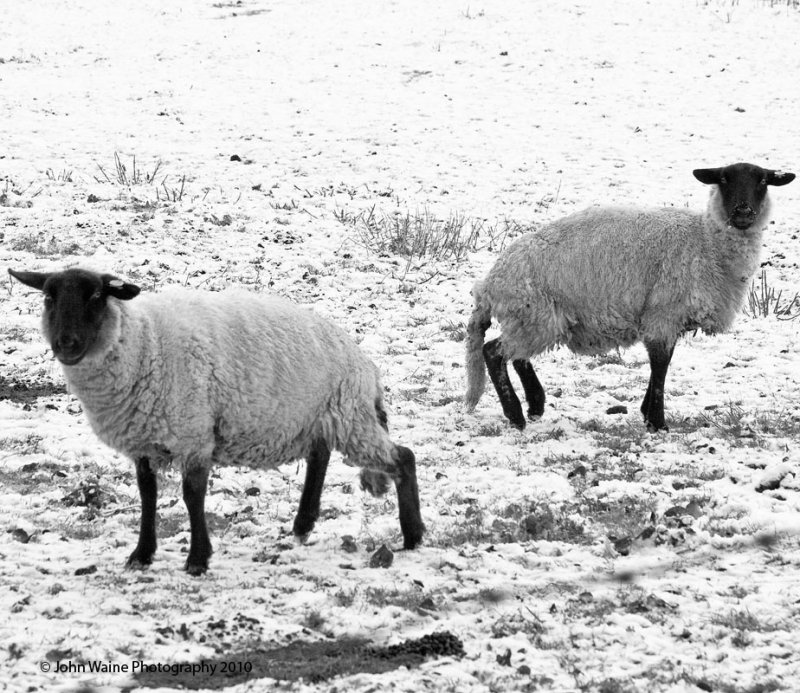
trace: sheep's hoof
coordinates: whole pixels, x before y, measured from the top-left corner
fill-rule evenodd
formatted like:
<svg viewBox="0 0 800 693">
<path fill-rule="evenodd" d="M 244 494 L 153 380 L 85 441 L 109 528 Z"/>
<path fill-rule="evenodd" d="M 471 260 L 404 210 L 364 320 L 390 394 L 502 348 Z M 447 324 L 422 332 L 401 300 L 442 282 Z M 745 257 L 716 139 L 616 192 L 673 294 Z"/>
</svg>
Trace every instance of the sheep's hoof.
<svg viewBox="0 0 800 693">
<path fill-rule="evenodd" d="M 511 425 L 519 430 L 524 430 L 526 423 L 522 408 L 518 401 L 503 407 L 503 412 Z"/>
<path fill-rule="evenodd" d="M 152 562 L 152 559 L 144 561 L 140 560 L 132 555 L 127 561 L 124 568 L 131 570 L 143 570 L 148 569 Z"/>
<path fill-rule="evenodd" d="M 153 552 L 147 552 L 137 548 L 130 555 L 125 565 L 126 569 L 135 570 L 143 570 L 147 568 L 152 564 L 153 556 Z"/>
<path fill-rule="evenodd" d="M 660 431 L 669 432 L 669 427 L 663 422 L 659 425 L 649 421 L 646 422 L 646 427 L 649 432 L 654 433 Z"/>
<path fill-rule="evenodd" d="M 196 576 L 200 576 L 206 573 L 208 569 L 208 565 L 200 563 L 190 563 L 188 560 L 185 566 L 185 570 L 189 575 Z"/>
<path fill-rule="evenodd" d="M 516 419 L 508 418 L 510 425 L 520 431 L 524 430 L 526 426 L 526 422 L 524 418 Z"/>
<path fill-rule="evenodd" d="M 314 529 L 317 518 L 308 518 L 297 515 L 293 525 L 293 533 L 295 541 L 299 544 L 306 544 L 309 537 Z"/>
<path fill-rule="evenodd" d="M 421 543 L 425 528 L 423 524 L 418 531 L 416 530 L 406 537 L 404 536 L 403 550 L 413 550 L 417 548 Z"/>
<path fill-rule="evenodd" d="M 293 526 L 293 534 L 296 540 L 301 544 L 305 544 L 307 539 L 313 530 L 315 525 L 316 519 L 304 518 L 297 516 L 295 519 Z"/>
</svg>

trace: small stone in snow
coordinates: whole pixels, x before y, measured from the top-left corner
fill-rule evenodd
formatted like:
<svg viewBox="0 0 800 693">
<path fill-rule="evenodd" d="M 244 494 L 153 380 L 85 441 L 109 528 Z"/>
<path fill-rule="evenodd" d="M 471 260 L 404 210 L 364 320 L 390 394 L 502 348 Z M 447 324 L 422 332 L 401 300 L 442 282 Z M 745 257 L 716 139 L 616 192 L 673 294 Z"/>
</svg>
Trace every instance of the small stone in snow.
<svg viewBox="0 0 800 693">
<path fill-rule="evenodd" d="M 59 662 L 64 659 L 72 659 L 74 656 L 73 650 L 71 649 L 52 649 L 48 651 L 45 655 L 46 659 L 51 662 Z"/>
<path fill-rule="evenodd" d="M 696 501 L 692 501 L 686 505 L 685 512 L 695 518 L 701 517 L 703 513 L 700 505 Z"/>
<path fill-rule="evenodd" d="M 651 537 L 655 531 L 655 527 L 651 525 L 644 528 L 638 536 L 639 539 L 647 539 Z"/>
<path fill-rule="evenodd" d="M 392 565 L 394 556 L 393 552 L 384 544 L 370 557 L 369 566 L 372 568 L 387 568 Z"/>
<path fill-rule="evenodd" d="M 629 537 L 624 537 L 615 541 L 614 542 L 614 548 L 620 555 L 625 556 L 629 555 L 632 543 L 632 539 Z"/>
<path fill-rule="evenodd" d="M 11 535 L 14 540 L 24 544 L 28 543 L 30 539 L 30 535 L 23 529 L 17 528 L 11 531 Z"/>
<path fill-rule="evenodd" d="M 87 575 L 92 574 L 97 572 L 97 566 L 95 565 L 88 566 L 76 569 L 74 573 L 77 576 Z"/>
<path fill-rule="evenodd" d="M 352 535 L 344 535 L 342 538 L 342 543 L 341 547 L 345 552 L 349 553 L 353 553 L 357 551 L 357 545 Z"/>
<path fill-rule="evenodd" d="M 623 405 L 613 405 L 606 410 L 606 414 L 612 415 L 613 414 L 627 414 L 628 410 L 627 406 Z"/>
<path fill-rule="evenodd" d="M 496 662 L 502 666 L 511 666 L 511 651 L 508 647 L 503 655 L 496 655 Z"/>
</svg>

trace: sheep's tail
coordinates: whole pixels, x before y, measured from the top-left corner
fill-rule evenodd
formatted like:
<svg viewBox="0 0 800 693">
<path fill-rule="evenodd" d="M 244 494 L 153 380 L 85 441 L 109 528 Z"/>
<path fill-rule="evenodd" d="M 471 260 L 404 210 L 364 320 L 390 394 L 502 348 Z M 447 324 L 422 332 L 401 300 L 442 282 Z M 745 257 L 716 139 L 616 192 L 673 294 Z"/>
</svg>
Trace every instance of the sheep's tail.
<svg viewBox="0 0 800 693">
<path fill-rule="evenodd" d="M 470 412 L 474 410 L 485 389 L 486 372 L 483 353 L 484 336 L 491 323 L 491 308 L 485 295 L 483 282 L 477 282 L 474 286 L 472 291 L 475 303 L 473 311 L 467 327 L 466 342 L 466 361 L 467 389 L 464 399 L 466 411 Z"/>
</svg>

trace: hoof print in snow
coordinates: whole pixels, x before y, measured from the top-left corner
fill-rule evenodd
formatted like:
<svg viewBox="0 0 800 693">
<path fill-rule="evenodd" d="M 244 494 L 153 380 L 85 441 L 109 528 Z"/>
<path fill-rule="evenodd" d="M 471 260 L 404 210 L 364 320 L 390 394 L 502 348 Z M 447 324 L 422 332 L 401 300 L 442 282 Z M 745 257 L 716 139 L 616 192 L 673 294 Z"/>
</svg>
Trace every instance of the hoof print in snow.
<svg viewBox="0 0 800 693">
<path fill-rule="evenodd" d="M 612 415 L 617 414 L 627 414 L 628 410 L 627 406 L 623 405 L 613 405 L 606 410 L 606 414 Z"/>
<path fill-rule="evenodd" d="M 393 564 L 394 554 L 384 543 L 370 558 L 369 565 L 372 568 L 388 568 Z"/>
</svg>

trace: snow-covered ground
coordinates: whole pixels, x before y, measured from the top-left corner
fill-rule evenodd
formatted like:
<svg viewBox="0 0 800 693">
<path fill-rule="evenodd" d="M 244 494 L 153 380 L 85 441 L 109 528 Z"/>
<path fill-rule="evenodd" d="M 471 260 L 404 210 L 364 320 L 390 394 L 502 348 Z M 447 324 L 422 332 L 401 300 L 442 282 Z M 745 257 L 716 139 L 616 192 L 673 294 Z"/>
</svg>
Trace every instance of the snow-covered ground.
<svg viewBox="0 0 800 693">
<path fill-rule="evenodd" d="M 545 416 L 521 433 L 507 427 L 493 392 L 485 395 L 474 416 L 463 412 L 463 328 L 471 307 L 469 286 L 491 266 L 505 229 L 541 223 L 596 202 L 703 207 L 708 191 L 691 177 L 692 168 L 744 161 L 797 172 L 800 10 L 785 2 L 645 0 L 457 2 L 266 2 L 44 0 L 4 4 L 0 32 L 0 268 L 55 269 L 78 263 L 119 274 L 151 291 L 175 282 L 209 290 L 234 285 L 286 295 L 334 319 L 351 333 L 384 373 L 393 438 L 416 451 L 426 539 L 419 551 L 396 553 L 390 568 L 368 567 L 376 547 L 400 545 L 394 494 L 376 500 L 359 492 L 356 470 L 333 463 L 323 497 L 323 516 L 307 545 L 295 545 L 290 532 L 304 471 L 302 462 L 276 472 L 224 469 L 214 473 L 206 507 L 215 551 L 208 575 L 192 579 L 182 571 L 189 527 L 176 476 L 165 475 L 159 502 L 160 549 L 146 572 L 123 570 L 138 530 L 139 505 L 132 463 L 97 442 L 38 332 L 40 297 L 5 278 L 0 298 L 0 685 L 14 691 L 115 689 L 157 684 L 122 673 L 55 672 L 57 665 L 246 661 L 258 649 L 363 637 L 379 647 L 443 630 L 462 638 L 466 656 L 434 658 L 416 668 L 279 684 L 289 690 L 793 691 L 800 681 L 800 515 L 799 321 L 743 316 L 729 335 L 688 337 L 679 343 L 667 383 L 668 433 L 646 434 L 637 409 L 649 374 L 642 347 L 593 359 L 559 350 L 536 360 L 549 399 Z M 478 249 L 459 262 L 374 253 L 353 219 L 374 209 L 374 215 L 461 215 L 484 228 Z M 774 222 L 768 227 L 763 255 L 768 281 L 789 303 L 798 289 L 800 185 L 773 190 Z M 263 690 L 275 682 L 253 678 L 228 690 Z M 160 679 L 165 688 L 199 681 L 183 675 Z M 202 685 L 221 689 L 227 679 L 213 674 Z M 120 183 L 115 152 L 129 181 Z M 618 403 L 628 414 L 606 415 Z"/>
</svg>

